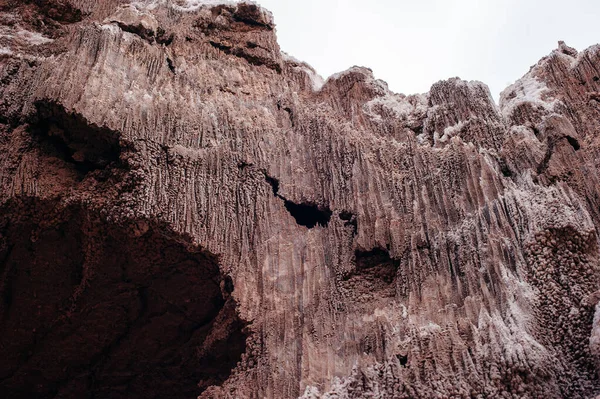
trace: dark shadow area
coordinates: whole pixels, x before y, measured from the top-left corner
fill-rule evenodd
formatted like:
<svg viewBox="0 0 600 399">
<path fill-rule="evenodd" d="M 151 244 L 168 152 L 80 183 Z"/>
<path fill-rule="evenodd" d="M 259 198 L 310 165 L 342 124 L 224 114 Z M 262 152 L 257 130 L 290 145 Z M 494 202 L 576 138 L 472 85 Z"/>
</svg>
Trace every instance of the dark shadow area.
<svg viewBox="0 0 600 399">
<path fill-rule="evenodd" d="M 71 2 L 62 0 L 4 0 L 0 2 L 0 11 L 12 11 L 16 8 L 23 5 L 30 4 L 34 5 L 36 7 L 36 11 L 43 15 L 44 19 L 47 18 L 51 20 L 63 23 L 73 23 L 81 21 L 84 16 L 80 9 L 76 8 Z M 40 17 L 40 22 L 44 21 Z"/>
<path fill-rule="evenodd" d="M 271 186 L 273 193 L 274 196 L 282 198 L 278 193 L 279 191 L 279 184 L 280 184 L 278 180 L 272 177 L 265 174 L 265 179 L 267 183 Z"/>
<path fill-rule="evenodd" d="M 398 286 L 398 279 L 400 260 L 391 258 L 387 250 L 378 248 L 367 251 L 356 250 L 354 254 L 354 261 L 352 267 L 343 271 L 341 277 L 337 282 L 341 291 L 347 298 L 350 307 L 356 307 L 362 311 L 372 312 L 377 303 L 383 305 L 394 298 L 402 288 Z M 361 343 L 361 351 L 365 351 L 370 348 L 378 358 L 383 359 L 386 352 L 384 348 L 375 343 L 386 340 L 382 338 L 371 342 Z"/>
<path fill-rule="evenodd" d="M 0 210 L 0 398 L 123 398 L 195 398 L 208 386 L 223 384 L 245 351 L 246 325 L 237 315 L 236 304 L 230 295 L 233 290 L 232 280 L 221 275 L 217 258 L 209 253 L 186 244 L 186 239 L 171 232 L 168 228 L 140 220 L 134 228 L 110 224 L 98 216 L 79 209 L 55 211 L 55 204 L 30 202 L 26 204 L 12 204 L 10 210 Z"/>
<path fill-rule="evenodd" d="M 94 170 L 106 168 L 111 164 L 119 162 L 120 154 L 119 137 L 117 133 L 109 129 L 91 124 L 80 115 L 67 113 L 63 106 L 51 103 L 39 102 L 35 104 L 38 111 L 36 119 L 30 123 L 30 129 L 35 137 L 40 139 L 42 148 L 50 154 L 58 157 L 69 163 L 74 164 L 79 173 L 84 174 Z"/>
<path fill-rule="evenodd" d="M 170 59 L 172 58 L 167 57 L 167 63 L 168 67 L 171 72 L 171 73 L 175 74 L 176 73 L 176 69 L 172 60 Z"/>
<path fill-rule="evenodd" d="M 146 28 L 140 23 L 136 24 L 138 25 L 127 24 L 120 21 L 111 21 L 111 23 L 116 24 L 119 28 L 125 32 L 131 33 L 138 36 L 144 40 L 152 44 L 154 41 L 155 32 L 151 29 Z"/>
<path fill-rule="evenodd" d="M 159 27 L 157 28 L 156 33 L 153 29 L 147 28 L 142 24 L 138 23 L 137 25 L 124 23 L 124 22 L 116 20 L 110 21 L 110 22 L 116 25 L 125 32 L 131 33 L 138 36 L 143 40 L 147 42 L 152 45 L 156 43 L 167 46 L 171 45 L 174 39 L 174 33 L 168 34 L 163 28 Z"/>
<path fill-rule="evenodd" d="M 509 178 L 513 176 L 513 172 L 512 171 L 508 165 L 505 159 L 501 158 L 498 159 L 498 163 L 501 172 L 504 177 L 508 177 Z"/>
<path fill-rule="evenodd" d="M 270 176 L 264 172 L 265 180 L 271 187 L 274 195 L 284 201 L 284 205 L 286 209 L 295 220 L 297 224 L 309 228 L 313 228 L 318 225 L 325 227 L 327 226 L 333 213 L 329 208 L 325 208 L 311 203 L 295 203 L 286 199 L 286 198 L 279 194 L 279 188 L 280 184 L 278 180 Z"/>
<path fill-rule="evenodd" d="M 172 33 L 168 34 L 162 27 L 158 27 L 156 35 L 156 42 L 159 44 L 163 44 L 166 46 L 170 46 L 172 43 L 174 39 L 175 35 Z"/>
<path fill-rule="evenodd" d="M 344 225 L 347 227 L 352 227 L 353 229 L 353 234 L 357 236 L 358 230 L 358 222 L 356 217 L 357 216 L 352 213 L 347 211 L 342 211 L 339 215 L 340 219 L 344 221 Z"/>
<path fill-rule="evenodd" d="M 233 15 L 234 20 L 251 26 L 260 27 L 264 28 L 268 30 L 273 30 L 273 26 L 265 22 L 263 17 L 261 13 L 260 7 L 255 4 L 245 3 L 240 3 L 236 8 Z"/>
<path fill-rule="evenodd" d="M 392 259 L 387 251 L 379 248 L 374 249 L 366 252 L 356 250 L 355 255 L 355 263 L 356 267 L 355 271 L 355 275 L 367 276 L 370 278 L 380 280 L 387 284 L 390 284 L 394 281 L 399 264 L 399 260 Z"/>
<path fill-rule="evenodd" d="M 325 227 L 328 225 L 332 214 L 332 211 L 328 209 L 322 210 L 316 205 L 303 203 L 297 204 L 287 200 L 285 200 L 285 207 L 294 218 L 299 225 L 304 226 L 308 228 L 312 228 L 318 225 Z"/>
<path fill-rule="evenodd" d="M 408 356 L 406 355 L 397 354 L 396 356 L 401 366 L 405 367 L 407 365 L 408 361 Z"/>
<path fill-rule="evenodd" d="M 570 136 L 566 136 L 566 138 L 568 142 L 573 148 L 576 152 L 577 151 L 580 149 L 580 145 L 577 139 L 574 138 Z"/>
</svg>

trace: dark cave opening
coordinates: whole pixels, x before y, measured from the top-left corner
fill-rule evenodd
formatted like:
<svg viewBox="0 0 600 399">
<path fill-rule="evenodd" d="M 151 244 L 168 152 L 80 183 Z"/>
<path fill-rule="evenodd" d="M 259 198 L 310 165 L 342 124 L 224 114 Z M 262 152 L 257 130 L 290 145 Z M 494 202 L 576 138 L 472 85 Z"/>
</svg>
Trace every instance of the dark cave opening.
<svg viewBox="0 0 600 399">
<path fill-rule="evenodd" d="M 512 171 L 508 165 L 505 159 L 500 158 L 499 160 L 498 158 L 498 163 L 501 172 L 504 177 L 508 177 L 509 178 L 513 176 L 513 172 Z"/>
<path fill-rule="evenodd" d="M 390 284 L 395 280 L 400 261 L 391 258 L 388 251 L 380 248 L 375 248 L 368 251 L 355 251 L 355 268 L 354 275 L 358 275 L 369 279 L 380 280 L 386 284 Z"/>
<path fill-rule="evenodd" d="M 146 399 L 172 397 L 193 399 L 211 385 L 220 385 L 227 379 L 245 351 L 246 325 L 237 315 L 236 304 L 229 294 L 234 290 L 231 279 L 221 275 L 217 258 L 211 254 L 186 244 L 185 239 L 170 232 L 167 228 L 140 221 L 141 233 L 132 235 L 125 227 L 108 224 L 99 217 L 80 210 L 53 212 L 54 206 L 37 204 L 34 210 L 24 205 L 20 214 L 28 214 L 28 218 L 0 221 L 0 288 L 3 300 L 0 306 L 0 396 L 15 398 L 142 398 Z M 11 207 L 10 214 L 17 215 L 17 207 Z M 0 216 L 8 214 L 5 209 Z"/>
<path fill-rule="evenodd" d="M 279 180 L 270 176 L 264 171 L 265 181 L 272 187 L 273 195 L 283 200 L 285 208 L 296 221 L 297 224 L 309 228 L 313 228 L 318 225 L 325 227 L 327 226 L 333 213 L 329 208 L 319 206 L 312 203 L 297 203 L 290 201 L 281 195 L 279 193 L 280 184 Z"/>
<path fill-rule="evenodd" d="M 504 177 L 512 177 L 513 175 L 512 171 L 510 169 L 506 164 L 502 164 L 500 167 L 501 172 Z"/>
<path fill-rule="evenodd" d="M 408 356 L 406 355 L 397 354 L 396 356 L 398 360 L 399 361 L 401 366 L 405 367 L 407 365 L 408 361 Z"/>
<path fill-rule="evenodd" d="M 580 145 L 577 139 L 573 137 L 569 136 L 566 136 L 568 143 L 572 146 L 575 151 L 577 151 L 580 149 Z"/>
<path fill-rule="evenodd" d="M 304 226 L 308 228 L 312 228 L 318 225 L 325 227 L 328 225 L 332 214 L 332 211 L 328 209 L 322 209 L 315 205 L 305 203 L 297 204 L 287 200 L 284 201 L 285 207 L 294 218 L 299 225 Z"/>
</svg>

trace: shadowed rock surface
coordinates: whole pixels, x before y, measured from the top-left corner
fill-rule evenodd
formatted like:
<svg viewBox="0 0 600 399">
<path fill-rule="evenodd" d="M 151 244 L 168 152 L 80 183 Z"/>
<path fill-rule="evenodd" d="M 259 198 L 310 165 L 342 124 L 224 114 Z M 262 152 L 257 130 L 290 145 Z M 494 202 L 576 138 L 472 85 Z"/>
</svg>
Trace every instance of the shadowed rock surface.
<svg viewBox="0 0 600 399">
<path fill-rule="evenodd" d="M 497 107 L 484 84 L 454 78 L 434 84 L 429 93 L 409 96 L 393 93 L 366 68 L 354 67 L 323 82 L 311 67 L 279 51 L 272 14 L 253 4 L 207 4 L 174 0 L 28 0 L 0 0 L 0 360 L 0 397 L 25 398 L 399 398 L 591 398 L 600 393 L 600 285 L 598 226 L 600 219 L 600 46 L 578 52 L 563 43 L 502 94 Z"/>
</svg>

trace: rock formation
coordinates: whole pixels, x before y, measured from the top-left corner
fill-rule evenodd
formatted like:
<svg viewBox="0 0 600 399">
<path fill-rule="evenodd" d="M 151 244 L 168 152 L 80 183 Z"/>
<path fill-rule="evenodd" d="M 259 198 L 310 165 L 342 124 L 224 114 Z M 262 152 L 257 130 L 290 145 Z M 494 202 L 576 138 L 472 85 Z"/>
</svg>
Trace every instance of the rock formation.
<svg viewBox="0 0 600 399">
<path fill-rule="evenodd" d="M 503 93 L 498 107 L 484 84 L 453 79 L 436 83 L 427 94 L 407 96 L 393 93 L 366 68 L 354 67 L 323 82 L 311 67 L 279 51 L 272 14 L 254 4 L 172 0 L 0 0 L 0 396 L 14 398 L 347 398 L 589 398 L 599 393 L 600 339 L 599 243 L 600 207 L 600 45 L 578 52 L 563 43 Z"/>
</svg>

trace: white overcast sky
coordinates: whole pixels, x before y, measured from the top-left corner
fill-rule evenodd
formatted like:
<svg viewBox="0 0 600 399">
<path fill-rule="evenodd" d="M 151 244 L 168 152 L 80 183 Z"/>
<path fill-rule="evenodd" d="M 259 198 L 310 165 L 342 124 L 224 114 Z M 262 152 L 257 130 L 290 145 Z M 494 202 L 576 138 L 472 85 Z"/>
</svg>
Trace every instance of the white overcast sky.
<svg viewBox="0 0 600 399">
<path fill-rule="evenodd" d="M 407 94 L 427 92 L 434 82 L 456 76 L 466 80 L 478 80 L 488 84 L 496 100 L 501 91 L 528 71 L 529 67 L 556 48 L 558 39 L 579 50 L 600 42 L 600 0 L 354 0 L 256 0 L 264 7 L 273 12 L 277 26 L 277 33 L 282 50 L 314 67 L 324 78 L 355 65 L 370 67 L 374 71 L 375 77 L 386 81 L 392 91 Z"/>
</svg>

